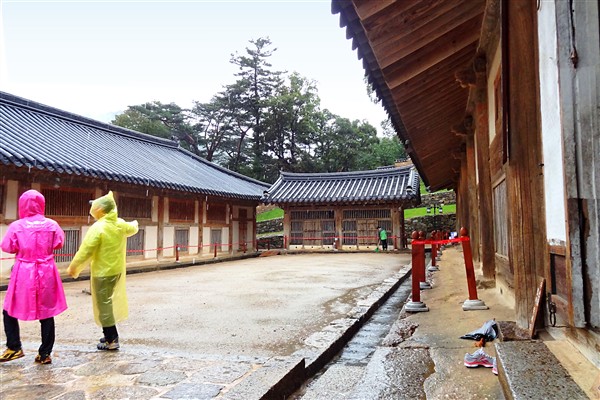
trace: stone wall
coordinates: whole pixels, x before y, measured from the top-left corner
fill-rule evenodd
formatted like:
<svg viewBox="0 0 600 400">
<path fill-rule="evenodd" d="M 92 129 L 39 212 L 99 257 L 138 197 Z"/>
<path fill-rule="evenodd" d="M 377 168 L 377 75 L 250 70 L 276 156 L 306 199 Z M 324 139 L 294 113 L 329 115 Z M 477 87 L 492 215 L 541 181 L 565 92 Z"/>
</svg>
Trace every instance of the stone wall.
<svg viewBox="0 0 600 400">
<path fill-rule="evenodd" d="M 456 195 L 454 191 L 447 191 L 443 192 L 439 192 L 428 194 L 421 194 L 421 207 L 425 207 L 430 206 L 434 204 L 443 204 L 447 205 L 456 203 Z"/>
<path fill-rule="evenodd" d="M 277 219 L 273 219 L 265 221 L 257 222 L 257 234 L 261 235 L 260 234 L 276 232 L 283 232 L 283 218 L 279 218 Z"/>
<path fill-rule="evenodd" d="M 410 218 L 405 220 L 405 231 L 409 238 L 413 231 L 423 231 L 429 234 L 432 230 L 456 231 L 456 214 L 440 214 L 436 215 L 428 215 Z"/>
</svg>

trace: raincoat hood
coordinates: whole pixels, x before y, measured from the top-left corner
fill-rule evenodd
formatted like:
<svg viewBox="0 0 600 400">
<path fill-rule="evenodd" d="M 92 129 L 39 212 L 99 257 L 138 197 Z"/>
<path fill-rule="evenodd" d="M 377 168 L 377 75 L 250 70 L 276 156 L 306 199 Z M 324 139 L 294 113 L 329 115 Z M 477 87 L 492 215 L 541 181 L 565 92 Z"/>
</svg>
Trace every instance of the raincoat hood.
<svg viewBox="0 0 600 400">
<path fill-rule="evenodd" d="M 20 196 L 19 201 L 19 217 L 22 218 L 30 217 L 36 215 L 44 215 L 45 209 L 45 199 L 43 195 L 39 192 L 33 189 L 25 192 Z"/>
<path fill-rule="evenodd" d="M 116 203 L 112 191 L 109 191 L 109 193 L 92 201 L 91 207 L 89 212 L 97 221 L 108 214 L 114 215 L 116 220 L 117 214 L 117 210 Z"/>
</svg>

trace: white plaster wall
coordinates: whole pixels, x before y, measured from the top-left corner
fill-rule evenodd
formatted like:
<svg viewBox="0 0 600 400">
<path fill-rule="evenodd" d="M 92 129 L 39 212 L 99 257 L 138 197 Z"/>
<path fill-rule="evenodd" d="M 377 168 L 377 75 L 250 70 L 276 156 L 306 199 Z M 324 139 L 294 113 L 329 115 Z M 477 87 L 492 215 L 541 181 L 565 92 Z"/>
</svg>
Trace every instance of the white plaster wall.
<svg viewBox="0 0 600 400">
<path fill-rule="evenodd" d="M 6 200 L 5 215 L 5 219 L 11 220 L 15 220 L 19 217 L 17 215 L 18 201 L 18 181 L 8 180 L 6 186 Z"/>
<path fill-rule="evenodd" d="M 558 70 L 557 57 L 557 39 L 555 11 L 555 0 L 541 0 L 538 15 L 539 61 L 542 139 L 544 166 L 544 185 L 546 222 L 547 230 L 546 234 L 549 242 L 557 244 L 566 242 L 566 217 L 564 183 L 563 156 L 559 99 Z"/>
<path fill-rule="evenodd" d="M 191 226 L 189 229 L 189 243 L 188 254 L 197 254 L 198 252 L 199 236 L 198 227 L 196 226 Z"/>
<path fill-rule="evenodd" d="M 255 250 L 254 246 L 253 235 L 253 231 L 254 227 L 252 222 L 247 222 L 246 240 L 247 250 L 249 251 L 253 251 Z"/>
<path fill-rule="evenodd" d="M 207 254 L 211 252 L 210 245 L 210 240 L 211 228 L 209 227 L 203 227 L 202 232 L 202 240 L 203 246 L 201 250 L 201 253 Z"/>
<path fill-rule="evenodd" d="M 163 244 L 164 248 L 163 253 L 163 257 L 174 257 L 175 255 L 174 245 L 175 233 L 175 228 L 171 226 L 163 227 Z"/>
<path fill-rule="evenodd" d="M 153 196 L 152 199 L 152 209 L 151 218 L 152 222 L 158 222 L 158 207 L 160 199 L 158 196 Z"/>
<path fill-rule="evenodd" d="M 144 255 L 145 259 L 156 258 L 158 254 L 156 249 L 158 241 L 158 226 L 144 226 L 144 248 L 145 250 Z"/>
<path fill-rule="evenodd" d="M 501 45 L 499 41 L 495 54 L 494 53 L 488 74 L 487 96 L 488 94 L 488 119 L 489 141 L 491 145 L 491 143 L 496 134 L 495 120 L 496 110 L 494 86 L 496 77 L 498 73 L 500 67 L 501 57 Z"/>
<path fill-rule="evenodd" d="M 232 232 L 232 236 L 233 250 L 234 252 L 242 248 L 242 246 L 240 242 L 239 233 L 239 221 L 233 221 L 232 223 L 232 227 L 233 231 Z"/>
<path fill-rule="evenodd" d="M 228 252 L 229 250 L 229 227 L 224 227 L 222 228 L 221 239 L 222 242 L 221 251 L 225 252 Z"/>
</svg>

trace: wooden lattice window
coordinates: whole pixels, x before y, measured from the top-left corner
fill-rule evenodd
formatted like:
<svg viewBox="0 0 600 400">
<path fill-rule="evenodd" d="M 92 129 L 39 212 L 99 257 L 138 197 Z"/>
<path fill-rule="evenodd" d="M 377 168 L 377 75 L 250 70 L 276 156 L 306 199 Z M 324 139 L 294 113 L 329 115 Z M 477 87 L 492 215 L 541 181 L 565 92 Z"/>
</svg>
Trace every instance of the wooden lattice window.
<svg viewBox="0 0 600 400">
<path fill-rule="evenodd" d="M 301 219 L 300 221 L 291 221 L 290 240 L 290 244 L 293 245 L 302 245 L 303 243 L 304 227 L 304 223 Z"/>
<path fill-rule="evenodd" d="M 343 215 L 343 219 L 349 220 L 354 219 L 391 219 L 391 213 L 390 209 L 377 209 L 363 210 L 357 209 L 359 210 L 344 210 Z"/>
<path fill-rule="evenodd" d="M 207 216 L 207 220 L 215 222 L 226 222 L 226 204 L 221 204 L 211 203 L 208 205 Z"/>
<path fill-rule="evenodd" d="M 179 253 L 188 253 L 189 251 L 189 229 L 176 229 L 175 232 L 175 245 L 179 247 Z"/>
<path fill-rule="evenodd" d="M 169 199 L 169 219 L 179 221 L 194 222 L 195 218 L 195 202 L 192 200 Z"/>
<path fill-rule="evenodd" d="M 313 210 L 311 211 L 292 211 L 290 215 L 291 220 L 312 220 L 319 219 L 321 220 L 334 219 L 334 210 Z"/>
<path fill-rule="evenodd" d="M 143 198 L 120 195 L 118 198 L 117 205 L 119 216 L 123 218 L 143 218 L 150 219 L 152 216 L 152 199 L 148 197 Z"/>
<path fill-rule="evenodd" d="M 322 220 L 321 223 L 321 228 L 323 240 L 323 245 L 333 245 L 336 234 L 335 225 L 335 221 L 333 220 Z"/>
<path fill-rule="evenodd" d="M 507 194 L 506 181 L 504 180 L 493 189 L 494 215 L 494 234 L 495 252 L 501 256 L 508 257 L 508 234 L 507 199 Z"/>
<path fill-rule="evenodd" d="M 343 238 L 343 245 L 357 245 L 357 224 L 356 220 L 346 220 L 342 222 Z"/>
<path fill-rule="evenodd" d="M 55 250 L 55 262 L 68 262 L 72 260 L 79 247 L 80 233 L 80 229 L 63 229 L 65 234 L 65 238 L 62 249 Z"/>
<path fill-rule="evenodd" d="M 143 255 L 144 245 L 145 233 L 143 229 L 139 229 L 137 233 L 132 236 L 127 238 L 127 256 L 138 256 Z"/>
<path fill-rule="evenodd" d="M 41 190 L 46 202 L 45 213 L 48 216 L 66 216 L 79 217 L 88 215 L 90 208 L 89 202 L 94 198 L 92 191 L 78 191 L 66 189 L 54 189 L 48 188 Z"/>
</svg>

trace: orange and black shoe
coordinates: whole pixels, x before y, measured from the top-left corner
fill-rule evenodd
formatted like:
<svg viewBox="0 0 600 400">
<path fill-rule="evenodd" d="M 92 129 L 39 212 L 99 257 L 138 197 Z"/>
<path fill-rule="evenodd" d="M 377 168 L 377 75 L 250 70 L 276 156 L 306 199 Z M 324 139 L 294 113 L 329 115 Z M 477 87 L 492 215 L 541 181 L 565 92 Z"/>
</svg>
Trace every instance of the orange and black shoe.
<svg viewBox="0 0 600 400">
<path fill-rule="evenodd" d="M 50 355 L 45 355 L 43 356 L 39 354 L 35 357 L 35 363 L 44 364 L 51 364 L 52 362 Z"/>
<path fill-rule="evenodd" d="M 16 350 L 12 350 L 7 348 L 0 358 L 0 362 L 6 362 L 14 360 L 20 358 L 24 356 L 22 349 Z"/>
<path fill-rule="evenodd" d="M 106 350 L 111 351 L 118 350 L 120 347 L 119 343 L 118 338 L 117 338 L 112 341 L 108 342 L 105 338 L 103 341 L 101 338 L 100 343 L 97 344 L 97 349 L 100 350 Z"/>
</svg>

